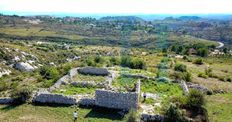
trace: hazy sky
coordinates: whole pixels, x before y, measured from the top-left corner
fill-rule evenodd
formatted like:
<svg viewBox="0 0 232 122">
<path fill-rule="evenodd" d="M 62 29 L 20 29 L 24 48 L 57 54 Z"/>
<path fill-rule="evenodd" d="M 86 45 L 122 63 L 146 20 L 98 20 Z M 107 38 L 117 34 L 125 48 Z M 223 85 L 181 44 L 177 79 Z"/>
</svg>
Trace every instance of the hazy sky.
<svg viewBox="0 0 232 122">
<path fill-rule="evenodd" d="M 222 13 L 227 14 L 232 14 L 232 0 L 0 0 L 0 12 L 13 12 L 20 13 L 24 12 L 39 13 L 71 13 L 94 14 L 149 14 L 209 14 L 211 13 L 218 14 Z"/>
</svg>

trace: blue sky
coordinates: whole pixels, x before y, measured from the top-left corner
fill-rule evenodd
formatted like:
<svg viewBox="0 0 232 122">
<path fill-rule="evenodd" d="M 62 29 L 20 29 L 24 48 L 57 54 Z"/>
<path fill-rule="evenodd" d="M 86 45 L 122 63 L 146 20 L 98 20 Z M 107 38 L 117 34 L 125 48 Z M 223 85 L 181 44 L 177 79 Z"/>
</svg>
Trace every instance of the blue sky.
<svg viewBox="0 0 232 122">
<path fill-rule="evenodd" d="M 87 14 L 232 14 L 232 0 L 0 0 L 0 12 L 2 13 L 6 12 L 21 13 L 66 13 Z"/>
</svg>

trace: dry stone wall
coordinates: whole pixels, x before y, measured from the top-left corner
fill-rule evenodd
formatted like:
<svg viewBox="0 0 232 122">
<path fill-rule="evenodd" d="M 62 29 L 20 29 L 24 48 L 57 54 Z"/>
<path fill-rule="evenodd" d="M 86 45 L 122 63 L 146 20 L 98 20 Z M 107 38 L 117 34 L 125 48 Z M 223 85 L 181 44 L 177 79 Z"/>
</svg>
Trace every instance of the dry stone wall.
<svg viewBox="0 0 232 122">
<path fill-rule="evenodd" d="M 66 96 L 58 94 L 54 94 L 47 92 L 41 92 L 43 93 L 38 93 L 34 96 L 33 101 L 33 102 L 38 103 L 49 103 L 62 104 L 73 105 L 77 103 L 77 101 L 74 97 Z"/>
<path fill-rule="evenodd" d="M 122 109 L 128 110 L 133 109 L 138 109 L 139 100 L 140 92 L 140 81 L 138 81 L 138 83 L 136 85 L 136 92 L 119 92 L 108 90 L 96 90 L 95 95 L 95 104 L 98 106 L 109 108 Z"/>
<path fill-rule="evenodd" d="M 15 100 L 13 98 L 7 97 L 5 98 L 0 98 L 0 104 L 9 104 L 13 102 Z"/>
<path fill-rule="evenodd" d="M 110 108 L 120 109 L 124 109 L 128 110 L 132 108 L 137 109 L 138 105 L 138 94 L 135 92 L 118 92 L 107 90 L 96 90 L 95 95 L 95 104 L 98 106 Z"/>
</svg>

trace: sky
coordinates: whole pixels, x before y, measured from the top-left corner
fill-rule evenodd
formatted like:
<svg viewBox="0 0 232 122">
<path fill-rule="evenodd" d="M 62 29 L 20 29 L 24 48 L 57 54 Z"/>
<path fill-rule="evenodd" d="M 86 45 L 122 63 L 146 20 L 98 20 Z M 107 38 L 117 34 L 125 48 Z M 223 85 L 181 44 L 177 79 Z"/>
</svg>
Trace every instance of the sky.
<svg viewBox="0 0 232 122">
<path fill-rule="evenodd" d="M 5 13 L 9 12 L 17 14 L 18 13 L 64 13 L 87 14 L 232 14 L 232 0 L 0 0 L 0 13 Z"/>
</svg>

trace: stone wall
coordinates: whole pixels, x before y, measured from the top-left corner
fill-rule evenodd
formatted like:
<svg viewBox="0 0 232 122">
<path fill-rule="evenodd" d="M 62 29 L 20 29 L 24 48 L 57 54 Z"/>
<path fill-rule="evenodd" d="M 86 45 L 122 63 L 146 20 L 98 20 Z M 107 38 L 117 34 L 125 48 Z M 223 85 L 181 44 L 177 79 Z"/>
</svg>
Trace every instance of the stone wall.
<svg viewBox="0 0 232 122">
<path fill-rule="evenodd" d="M 146 114 L 142 114 L 141 117 L 141 121 L 144 122 L 163 122 L 164 118 L 162 115 L 154 115 Z"/>
<path fill-rule="evenodd" d="M 124 109 L 129 110 L 133 108 L 134 109 L 138 109 L 139 100 L 140 88 L 140 82 L 139 80 L 136 86 L 136 92 L 119 92 L 108 90 L 96 90 L 95 95 L 95 104 L 98 106 L 109 108 L 122 109 Z"/>
<path fill-rule="evenodd" d="M 71 82 L 70 84 L 74 86 L 83 87 L 88 87 L 103 88 L 107 88 L 107 87 L 109 84 L 107 81 L 103 82 L 87 81 L 78 81 L 76 82 Z"/>
<path fill-rule="evenodd" d="M 131 78 L 137 78 L 149 80 L 156 80 L 156 78 L 150 77 L 144 75 L 138 74 L 121 74 L 121 76 Z"/>
<path fill-rule="evenodd" d="M 138 103 L 139 99 L 138 98 L 138 94 L 134 92 L 118 92 L 107 90 L 96 90 L 95 95 L 95 104 L 98 106 L 109 108 L 121 109 L 125 109 L 128 110 L 132 108 L 137 109 L 138 107 Z"/>
<path fill-rule="evenodd" d="M 62 85 L 68 84 L 68 83 L 70 80 L 70 76 L 68 75 L 66 75 L 64 76 L 57 81 L 54 85 L 49 88 L 48 87 L 48 91 L 52 92 L 54 90 L 60 88 L 61 85 L 64 84 Z"/>
<path fill-rule="evenodd" d="M 33 102 L 38 103 L 49 103 L 62 104 L 73 105 L 77 103 L 77 101 L 74 97 L 66 96 L 58 94 L 54 94 L 47 92 L 41 92 L 43 93 L 38 92 L 33 98 Z"/>
<path fill-rule="evenodd" d="M 5 98 L 0 98 L 0 104 L 10 104 L 15 100 L 12 98 L 7 97 Z"/>
</svg>

